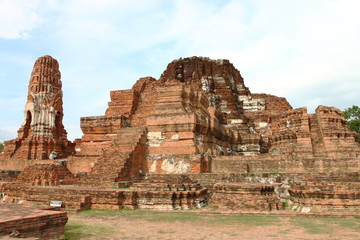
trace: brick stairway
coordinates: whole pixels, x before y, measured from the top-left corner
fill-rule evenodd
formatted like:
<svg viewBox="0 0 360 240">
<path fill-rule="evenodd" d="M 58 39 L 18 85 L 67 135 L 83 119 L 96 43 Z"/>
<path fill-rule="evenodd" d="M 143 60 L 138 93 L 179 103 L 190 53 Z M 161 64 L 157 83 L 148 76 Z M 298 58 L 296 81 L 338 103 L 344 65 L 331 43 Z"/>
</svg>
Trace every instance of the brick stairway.
<svg viewBox="0 0 360 240">
<path fill-rule="evenodd" d="M 318 123 L 317 115 L 313 115 L 309 120 L 309 126 L 310 130 L 312 147 L 314 156 L 317 157 L 325 157 L 327 156 L 322 134 L 320 130 L 319 121 Z"/>
<path fill-rule="evenodd" d="M 146 124 L 146 118 L 151 115 L 174 114 L 184 112 L 184 105 L 182 95 L 184 90 L 182 86 L 169 86 L 171 87 L 157 89 L 153 89 L 153 91 L 141 93 L 141 98 L 138 102 L 138 106 L 137 109 L 132 117 L 131 124 L 133 126 L 142 126 Z"/>
<path fill-rule="evenodd" d="M 224 111 L 226 109 L 231 111 L 229 115 L 228 116 L 229 119 L 233 118 L 237 119 L 238 118 L 240 113 L 238 109 L 234 108 L 236 105 L 238 101 L 237 99 L 237 95 L 234 94 L 235 90 L 230 88 L 229 87 L 226 80 L 219 74 L 215 74 L 213 78 L 214 91 L 216 95 L 218 95 L 222 96 L 222 101 L 220 104 L 220 108 Z M 228 108 L 230 107 L 231 109 Z"/>
<path fill-rule="evenodd" d="M 110 148 L 102 154 L 91 170 L 88 175 L 83 177 L 79 180 L 78 185 L 99 186 L 117 186 L 117 182 L 129 179 L 132 175 L 136 175 L 141 168 L 141 157 L 137 156 L 138 155 L 144 156 L 144 141 L 146 141 L 146 128 L 121 128 L 116 137 L 111 144 Z"/>
</svg>

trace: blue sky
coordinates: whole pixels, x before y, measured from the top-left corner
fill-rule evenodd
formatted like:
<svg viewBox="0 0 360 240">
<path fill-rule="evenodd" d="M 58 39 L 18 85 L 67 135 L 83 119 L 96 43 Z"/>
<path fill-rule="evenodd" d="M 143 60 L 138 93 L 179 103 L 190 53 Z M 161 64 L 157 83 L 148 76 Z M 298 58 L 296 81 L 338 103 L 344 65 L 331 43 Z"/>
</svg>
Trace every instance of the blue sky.
<svg viewBox="0 0 360 240">
<path fill-rule="evenodd" d="M 360 104 L 360 13 L 360 1 L 354 0 L 215 0 L 0 0 L 0 141 L 7 140 L 15 137 L 23 119 L 23 109 L 26 102 L 28 82 L 34 62 L 39 56 L 50 55 L 59 61 L 62 75 L 64 102 L 64 124 L 70 140 L 81 137 L 80 117 L 103 115 L 106 109 L 110 90 L 129 89 L 141 77 L 150 76 L 158 78 L 169 62 L 180 57 L 203 56 L 218 59 L 229 59 L 242 74 L 247 85 L 253 93 L 267 93 L 287 98 L 294 108 L 307 106 L 310 113 L 319 105 L 335 106 L 340 109 Z"/>
</svg>

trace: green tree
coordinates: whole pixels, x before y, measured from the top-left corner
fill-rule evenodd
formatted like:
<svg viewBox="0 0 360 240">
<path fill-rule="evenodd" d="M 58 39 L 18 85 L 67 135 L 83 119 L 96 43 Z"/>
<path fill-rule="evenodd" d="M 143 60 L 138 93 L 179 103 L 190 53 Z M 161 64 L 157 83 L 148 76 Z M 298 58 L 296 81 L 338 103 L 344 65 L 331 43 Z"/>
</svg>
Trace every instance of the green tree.
<svg viewBox="0 0 360 240">
<path fill-rule="evenodd" d="M 347 120 L 347 124 L 350 130 L 360 133 L 360 108 L 357 106 L 353 105 L 352 107 L 348 108 L 347 108 L 342 112 L 342 116 L 346 118 Z M 360 137 L 358 137 L 359 143 L 360 141 Z"/>
<path fill-rule="evenodd" d="M 0 143 L 0 152 L 3 150 L 4 146 L 4 144 L 2 143 Z"/>
</svg>

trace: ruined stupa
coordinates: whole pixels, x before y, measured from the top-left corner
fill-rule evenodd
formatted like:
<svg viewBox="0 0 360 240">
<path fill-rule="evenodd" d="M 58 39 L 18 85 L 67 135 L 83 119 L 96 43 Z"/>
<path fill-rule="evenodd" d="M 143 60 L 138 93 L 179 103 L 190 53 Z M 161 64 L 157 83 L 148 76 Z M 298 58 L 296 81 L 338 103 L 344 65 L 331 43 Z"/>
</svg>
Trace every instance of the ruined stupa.
<svg viewBox="0 0 360 240">
<path fill-rule="evenodd" d="M 18 132 L 18 138 L 5 142 L 5 150 L 2 157 L 5 159 L 15 159 L 19 160 L 34 159 L 49 159 L 49 155 L 56 152 L 57 158 L 66 157 L 72 152 L 73 146 L 67 139 L 67 133 L 62 123 L 63 117 L 62 84 L 58 61 L 50 56 L 44 56 L 37 59 L 34 65 L 29 82 L 27 100 L 24 111 L 24 120 Z"/>
<path fill-rule="evenodd" d="M 202 57 L 180 58 L 171 62 L 158 80 L 148 77 L 139 79 L 134 85 L 132 89 L 111 91 L 109 104 L 104 116 L 81 117 L 81 128 L 84 134 L 82 138 L 76 141 L 76 154 L 68 160 L 68 166 L 71 172 L 88 172 L 88 178 L 83 184 L 108 185 L 136 176 L 139 172 L 157 174 L 195 174 L 209 172 L 294 171 L 325 170 L 358 170 L 360 148 L 355 139 L 356 133 L 349 130 L 346 125 L 346 119 L 341 116 L 341 111 L 333 107 L 319 106 L 314 113 L 308 113 L 306 107 L 293 109 L 286 99 L 268 94 L 254 94 L 247 88 L 239 71 L 227 60 L 214 60 Z"/>
</svg>

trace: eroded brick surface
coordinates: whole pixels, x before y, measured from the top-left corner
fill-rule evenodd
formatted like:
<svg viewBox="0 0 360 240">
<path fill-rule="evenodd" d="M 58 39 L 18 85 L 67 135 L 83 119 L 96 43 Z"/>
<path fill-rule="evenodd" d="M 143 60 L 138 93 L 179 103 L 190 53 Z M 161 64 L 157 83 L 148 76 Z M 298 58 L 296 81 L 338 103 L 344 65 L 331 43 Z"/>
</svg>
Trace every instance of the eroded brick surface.
<svg viewBox="0 0 360 240">
<path fill-rule="evenodd" d="M 37 186 L 51 186 L 66 185 L 73 184 L 76 180 L 75 176 L 63 165 L 57 164 L 34 164 L 36 165 L 29 166 L 24 169 L 15 180 L 15 183 L 24 185 Z"/>
<path fill-rule="evenodd" d="M 213 195 L 211 199 L 210 206 L 216 208 L 224 210 L 245 210 L 268 211 L 278 210 L 283 207 L 281 201 L 276 197 L 275 192 L 275 188 L 272 184 L 243 182 L 241 183 L 216 183 L 214 186 Z"/>
</svg>

